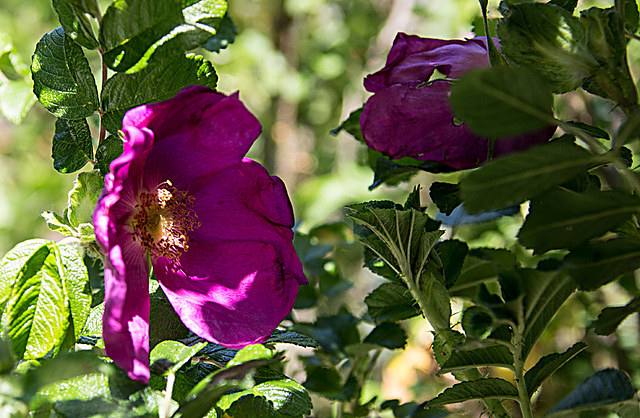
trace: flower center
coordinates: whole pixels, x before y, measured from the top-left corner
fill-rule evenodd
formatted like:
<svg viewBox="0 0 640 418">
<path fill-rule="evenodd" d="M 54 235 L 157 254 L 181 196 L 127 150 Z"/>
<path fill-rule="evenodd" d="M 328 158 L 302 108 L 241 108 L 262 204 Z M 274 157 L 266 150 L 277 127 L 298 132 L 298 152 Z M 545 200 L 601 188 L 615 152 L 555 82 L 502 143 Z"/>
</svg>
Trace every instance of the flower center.
<svg viewBox="0 0 640 418">
<path fill-rule="evenodd" d="M 188 232 L 196 229 L 201 225 L 193 208 L 194 198 L 185 191 L 178 191 L 168 180 L 159 185 L 155 191 L 147 193 L 141 193 L 136 207 L 138 211 L 134 217 L 133 224 L 133 236 L 154 258 L 161 257 L 166 257 L 176 262 L 182 254 L 188 250 Z"/>
</svg>

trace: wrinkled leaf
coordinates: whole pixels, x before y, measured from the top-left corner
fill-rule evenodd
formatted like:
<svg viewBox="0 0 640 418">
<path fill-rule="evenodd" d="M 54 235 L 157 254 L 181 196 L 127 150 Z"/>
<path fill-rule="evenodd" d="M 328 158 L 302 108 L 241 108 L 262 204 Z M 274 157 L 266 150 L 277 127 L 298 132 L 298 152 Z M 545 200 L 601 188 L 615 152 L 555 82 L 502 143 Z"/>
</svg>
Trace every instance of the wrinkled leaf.
<svg viewBox="0 0 640 418">
<path fill-rule="evenodd" d="M 81 47 L 65 34 L 63 28 L 59 27 L 44 35 L 36 46 L 31 69 L 34 85 L 34 92 L 44 107 L 56 116 L 67 119 L 83 119 L 91 115 L 98 110 L 98 94 L 93 75 Z"/>
<path fill-rule="evenodd" d="M 61 173 L 72 173 L 80 169 L 93 159 L 93 151 L 91 135 L 86 119 L 80 119 L 74 120 L 58 118 L 55 125 L 55 131 L 52 148 L 52 155 L 54 168 Z"/>
<path fill-rule="evenodd" d="M 133 73 L 146 67 L 151 56 L 163 58 L 172 55 L 180 55 L 202 44 L 215 35 L 227 8 L 227 0 L 199 0 L 184 2 L 157 0 L 120 0 L 109 7 L 103 17 L 99 37 L 101 47 L 105 52 L 103 56 L 106 65 L 115 71 L 121 72 L 126 71 Z"/>
</svg>

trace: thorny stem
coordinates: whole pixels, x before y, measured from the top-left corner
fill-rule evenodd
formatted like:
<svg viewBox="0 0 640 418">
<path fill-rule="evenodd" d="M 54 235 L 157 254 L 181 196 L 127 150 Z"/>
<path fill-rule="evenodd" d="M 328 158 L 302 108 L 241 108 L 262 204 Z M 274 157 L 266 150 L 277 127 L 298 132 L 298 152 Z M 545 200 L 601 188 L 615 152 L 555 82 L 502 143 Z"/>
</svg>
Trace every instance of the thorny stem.
<svg viewBox="0 0 640 418">
<path fill-rule="evenodd" d="M 514 368 L 516 384 L 519 396 L 519 402 L 523 417 L 524 418 L 533 418 L 532 406 L 526 386 L 526 383 L 524 377 L 524 364 L 523 353 L 524 343 L 522 335 L 520 332 L 516 332 L 514 339 L 515 351 L 513 352 L 514 358 Z"/>
</svg>

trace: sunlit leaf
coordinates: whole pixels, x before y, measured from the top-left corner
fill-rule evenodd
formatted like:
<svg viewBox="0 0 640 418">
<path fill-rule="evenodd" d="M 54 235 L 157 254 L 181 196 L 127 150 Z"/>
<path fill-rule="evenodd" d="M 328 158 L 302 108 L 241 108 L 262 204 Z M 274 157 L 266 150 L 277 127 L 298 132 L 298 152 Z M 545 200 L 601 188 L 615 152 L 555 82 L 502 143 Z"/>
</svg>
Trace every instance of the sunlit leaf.
<svg viewBox="0 0 640 418">
<path fill-rule="evenodd" d="M 98 110 L 98 94 L 93 75 L 81 47 L 65 34 L 63 29 L 59 27 L 44 35 L 36 46 L 31 69 L 34 83 L 34 92 L 40 101 L 50 112 L 59 117 L 67 119 L 82 119 L 88 117 Z"/>
<path fill-rule="evenodd" d="M 99 37 L 101 47 L 105 52 L 103 57 L 106 65 L 116 71 L 134 72 L 145 68 L 152 56 L 166 57 L 172 55 L 180 55 L 202 44 L 215 35 L 227 9 L 227 0 L 195 0 L 184 2 L 157 0 L 121 0 L 114 3 L 108 8 L 103 17 Z"/>
</svg>

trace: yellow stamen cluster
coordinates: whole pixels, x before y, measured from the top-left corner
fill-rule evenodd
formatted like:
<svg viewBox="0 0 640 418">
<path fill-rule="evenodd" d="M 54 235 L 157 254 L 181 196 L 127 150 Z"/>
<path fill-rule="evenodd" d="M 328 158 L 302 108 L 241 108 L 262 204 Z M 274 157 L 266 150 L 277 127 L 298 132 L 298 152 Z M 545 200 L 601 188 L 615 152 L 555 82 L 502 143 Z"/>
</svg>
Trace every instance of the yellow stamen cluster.
<svg viewBox="0 0 640 418">
<path fill-rule="evenodd" d="M 161 257 L 166 257 L 176 262 L 181 255 L 189 249 L 188 240 L 189 242 L 188 232 L 196 229 L 201 225 L 193 208 L 194 198 L 185 191 L 178 190 L 167 180 L 159 185 L 154 192 L 144 192 L 140 194 L 136 208 L 138 210 L 133 219 L 133 236 L 154 258 Z"/>
</svg>

